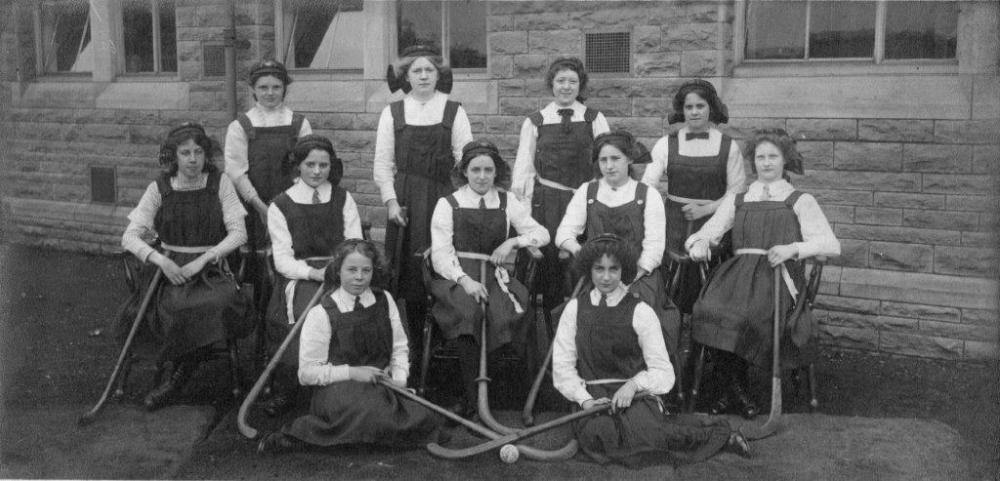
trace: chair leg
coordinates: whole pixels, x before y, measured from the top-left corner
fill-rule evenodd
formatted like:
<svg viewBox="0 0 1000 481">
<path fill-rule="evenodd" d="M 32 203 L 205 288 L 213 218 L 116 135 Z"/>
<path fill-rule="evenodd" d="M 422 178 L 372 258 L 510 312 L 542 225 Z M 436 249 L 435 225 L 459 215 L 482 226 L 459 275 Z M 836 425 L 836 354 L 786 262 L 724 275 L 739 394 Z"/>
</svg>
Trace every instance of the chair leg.
<svg viewBox="0 0 1000 481">
<path fill-rule="evenodd" d="M 808 381 L 810 397 L 810 408 L 813 412 L 818 409 L 819 404 L 817 396 L 817 391 L 815 371 L 815 364 L 811 362 L 808 366 Z"/>
<path fill-rule="evenodd" d="M 697 348 L 699 350 L 695 361 L 693 378 L 691 381 L 690 396 L 688 400 L 687 412 L 693 412 L 696 406 L 703 374 L 705 351 L 705 346 L 699 344 Z"/>
<path fill-rule="evenodd" d="M 433 323 L 429 316 L 426 316 L 423 331 L 423 347 L 421 355 L 421 368 L 419 380 L 419 384 L 417 390 L 418 395 L 424 396 L 426 392 L 426 386 L 430 361 L 433 330 Z"/>
<path fill-rule="evenodd" d="M 235 340 L 228 340 L 227 344 L 232 382 L 232 392 L 234 400 L 238 400 L 241 398 L 242 392 L 241 372 L 239 364 L 239 355 L 237 341 Z"/>
</svg>

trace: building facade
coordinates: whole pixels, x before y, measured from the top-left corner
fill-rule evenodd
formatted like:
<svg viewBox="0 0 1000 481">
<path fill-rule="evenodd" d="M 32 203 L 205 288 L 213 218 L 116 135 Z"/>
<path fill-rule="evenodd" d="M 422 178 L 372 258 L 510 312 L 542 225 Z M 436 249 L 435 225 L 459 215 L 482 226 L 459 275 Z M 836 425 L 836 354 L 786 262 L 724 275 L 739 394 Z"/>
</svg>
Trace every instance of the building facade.
<svg viewBox="0 0 1000 481">
<path fill-rule="evenodd" d="M 997 177 L 1000 166 L 1000 8 L 995 1 L 678 1 L 642 2 L 306 0 L 9 0 L 0 2 L 0 102 L 4 135 L 0 139 L 0 217 L 4 240 L 92 252 L 118 252 L 126 215 L 157 171 L 156 146 L 169 125 L 188 119 L 203 121 L 220 141 L 229 120 L 224 58 L 225 28 L 235 18 L 238 79 L 258 58 L 277 58 L 293 69 L 288 106 L 307 115 L 315 130 L 332 138 L 346 166 L 344 183 L 378 231 L 386 216 L 371 176 L 376 123 L 382 108 L 400 94 L 390 94 L 384 80 L 386 67 L 401 47 L 418 42 L 442 46 L 456 73 L 452 97 L 464 103 L 476 136 L 495 140 L 512 162 L 521 121 L 552 98 L 542 78 L 550 60 L 567 54 L 583 58 L 591 71 L 587 104 L 604 112 L 613 128 L 628 129 L 650 145 L 667 131 L 672 94 L 680 83 L 695 76 L 713 81 L 730 110 L 726 131 L 739 139 L 757 127 L 783 127 L 795 136 L 806 157 L 806 174 L 791 181 L 817 197 L 841 241 L 844 255 L 827 266 L 818 306 L 822 342 L 830 346 L 957 360 L 996 359 L 1000 353 L 997 310 Z M 237 88 L 240 111 L 250 107 L 249 91 L 242 79 Z"/>
</svg>

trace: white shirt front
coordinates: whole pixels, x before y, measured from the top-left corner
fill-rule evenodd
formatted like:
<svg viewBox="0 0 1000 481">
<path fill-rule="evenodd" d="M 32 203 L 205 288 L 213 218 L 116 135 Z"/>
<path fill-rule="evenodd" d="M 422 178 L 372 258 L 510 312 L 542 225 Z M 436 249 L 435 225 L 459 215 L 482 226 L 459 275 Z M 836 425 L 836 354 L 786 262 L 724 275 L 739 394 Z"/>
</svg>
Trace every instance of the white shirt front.
<svg viewBox="0 0 1000 481">
<path fill-rule="evenodd" d="M 646 370 L 633 374 L 631 378 L 638 386 L 637 394 L 642 393 L 657 395 L 668 393 L 675 383 L 674 371 L 668 355 L 659 321 L 651 307 L 641 301 L 634 310 L 632 322 L 646 366 Z M 567 304 L 560 318 L 553 345 L 553 378 L 554 386 L 566 399 L 581 405 L 586 401 L 593 398 L 587 390 L 585 381 L 581 378 L 577 368 L 578 354 L 576 343 L 578 304 L 578 299 L 571 299 Z M 617 306 L 627 293 L 624 284 L 608 295 L 606 302 L 609 307 Z M 601 292 L 595 288 L 590 291 L 589 298 L 592 305 L 596 306 L 600 302 Z"/>
<path fill-rule="evenodd" d="M 320 304 L 309 311 L 302 327 L 300 341 L 298 378 L 301 385 L 314 386 L 324 386 L 349 380 L 349 364 L 335 365 L 329 363 L 329 345 L 332 334 L 332 330 L 328 314 Z M 408 378 L 409 368 L 408 341 L 400 320 L 400 316 L 394 300 L 388 292 L 384 292 L 388 306 L 388 313 L 392 330 L 392 351 L 390 363 L 385 370 L 392 378 L 405 384 Z M 328 296 L 334 300 L 341 313 L 354 311 L 355 297 L 339 287 Z M 376 302 L 375 294 L 368 288 L 360 297 L 361 305 L 367 308 Z"/>
<path fill-rule="evenodd" d="M 665 245 L 665 217 L 663 200 L 655 188 L 648 188 L 644 208 L 644 234 L 638 266 L 650 273 L 661 264 Z M 555 245 L 561 247 L 568 241 L 576 242 L 577 238 L 585 232 L 587 221 L 587 191 L 589 182 L 577 188 L 567 208 L 566 212 L 556 232 Z M 602 177 L 599 182 L 595 200 L 609 207 L 617 207 L 633 201 L 638 182 L 629 178 L 624 185 L 613 189 Z"/>
<path fill-rule="evenodd" d="M 685 139 L 689 129 L 685 126 L 679 129 L 677 133 L 678 145 L 678 154 L 686 156 L 699 157 L 717 156 L 721 147 L 722 132 L 715 128 L 709 128 L 709 139 Z M 669 134 L 658 140 L 651 151 L 651 162 L 646 165 L 641 181 L 655 188 L 659 188 L 662 176 L 667 172 L 669 147 Z M 746 174 L 743 160 L 738 143 L 733 140 L 727 158 L 726 180 L 727 188 L 727 193 L 739 193 L 745 191 L 746 183 Z M 665 187 L 669 188 L 669 178 L 667 178 Z"/>
<path fill-rule="evenodd" d="M 267 224 L 271 240 L 272 252 L 276 270 L 287 279 L 308 279 L 311 268 L 304 260 L 295 259 L 293 240 L 287 224 L 287 220 L 281 210 L 272 202 L 268 208 Z M 301 204 L 312 204 L 313 193 L 318 191 L 321 204 L 330 202 L 332 194 L 332 184 L 326 181 L 315 190 L 300 179 L 296 179 L 295 183 L 285 191 L 294 203 Z M 345 201 L 342 209 L 344 230 L 343 234 L 345 239 L 362 238 L 362 231 L 360 217 L 357 206 L 350 193 L 345 191 Z"/>
</svg>

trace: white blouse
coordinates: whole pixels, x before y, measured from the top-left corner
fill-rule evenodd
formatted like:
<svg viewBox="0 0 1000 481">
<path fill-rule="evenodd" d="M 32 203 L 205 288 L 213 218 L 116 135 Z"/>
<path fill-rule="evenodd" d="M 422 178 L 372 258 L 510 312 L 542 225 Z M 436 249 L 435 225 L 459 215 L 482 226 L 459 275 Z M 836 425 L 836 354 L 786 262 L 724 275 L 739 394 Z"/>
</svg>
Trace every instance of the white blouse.
<svg viewBox="0 0 1000 481">
<path fill-rule="evenodd" d="M 455 282 L 466 273 L 462 270 L 453 241 L 454 231 L 453 210 L 446 198 L 439 198 L 431 219 L 431 259 L 434 270 L 444 278 Z M 506 212 L 507 230 L 512 224 L 518 234 L 517 238 L 517 248 L 532 246 L 539 247 L 549 244 L 550 238 L 547 230 L 531 217 L 531 209 L 512 194 L 508 192 Z M 454 195 L 459 206 L 463 208 L 478 208 L 480 199 L 484 199 L 486 207 L 490 209 L 499 209 L 500 201 L 497 188 L 493 188 L 481 197 L 467 185 L 457 189 Z"/>
<path fill-rule="evenodd" d="M 329 317 L 326 311 L 320 304 L 310 310 L 302 326 L 300 340 L 298 379 L 302 385 L 323 386 L 349 380 L 349 364 L 335 365 L 329 363 L 329 345 L 332 333 Z M 392 332 L 392 352 L 389 366 L 385 370 L 392 379 L 405 384 L 409 375 L 408 340 L 400 320 L 400 316 L 395 301 L 388 292 L 384 292 L 388 306 L 388 311 Z M 329 295 L 342 313 L 353 311 L 355 298 L 340 287 Z M 360 297 L 361 304 L 366 308 L 376 303 L 375 294 L 368 288 Z"/>
<path fill-rule="evenodd" d="M 665 217 L 663 200 L 656 188 L 648 188 L 644 207 L 644 235 L 642 243 L 642 252 L 638 261 L 638 266 L 650 273 L 660 265 L 665 247 Z M 585 232 L 587 221 L 587 195 L 588 183 L 581 186 L 576 190 L 567 208 L 565 215 L 556 231 L 555 244 L 561 248 L 568 242 L 577 243 L 576 239 Z M 638 182 L 629 178 L 624 185 L 618 188 L 613 188 L 602 178 L 597 189 L 596 200 L 609 207 L 617 207 L 633 201 Z"/>
<path fill-rule="evenodd" d="M 294 246 L 285 216 L 275 204 L 271 203 L 268 209 L 267 223 L 271 239 L 272 253 L 276 270 L 287 279 L 308 279 L 311 268 L 305 261 L 296 259 L 294 255 Z M 326 181 L 315 190 L 297 178 L 295 182 L 286 192 L 294 203 L 301 204 L 312 204 L 313 191 L 318 191 L 321 204 L 330 202 L 332 194 L 332 184 Z M 342 210 L 344 227 L 343 235 L 345 239 L 362 238 L 362 231 L 360 217 L 357 206 L 350 193 L 345 191 L 345 202 Z"/>
<path fill-rule="evenodd" d="M 386 106 L 382 112 L 378 124 L 373 165 L 373 179 L 380 190 L 382 202 L 385 203 L 396 198 L 394 178 L 396 172 L 395 159 L 395 128 L 390 106 Z M 406 125 L 423 126 L 442 123 L 448 95 L 436 91 L 434 95 L 427 103 L 419 102 L 409 95 L 403 98 L 405 121 Z M 456 164 L 461 160 L 463 146 L 473 140 L 470 124 L 465 110 L 459 106 L 451 131 L 452 136 L 451 145 Z"/>
<path fill-rule="evenodd" d="M 226 134 L 224 152 L 226 174 L 231 178 L 242 199 L 249 202 L 259 197 L 247 174 L 249 167 L 248 150 L 248 138 L 238 120 L 234 120 L 229 125 Z M 292 125 L 293 111 L 283 105 L 276 109 L 266 110 L 258 104 L 245 113 L 254 127 L 274 127 Z M 298 135 L 301 137 L 312 133 L 311 124 L 304 118 Z"/>
<path fill-rule="evenodd" d="M 677 135 L 678 141 L 678 154 L 696 157 L 717 156 L 721 147 L 722 133 L 714 127 L 709 129 L 709 139 L 686 139 L 687 127 L 679 128 Z M 651 152 L 651 163 L 647 164 L 641 181 L 656 188 L 667 171 L 669 144 L 669 134 L 658 140 Z M 731 145 L 728 155 L 727 166 L 727 193 L 737 194 L 746 191 L 746 174 L 743 160 L 738 143 L 734 140 Z M 669 188 L 669 177 L 666 183 Z"/>
<path fill-rule="evenodd" d="M 634 374 L 631 378 L 640 389 L 636 392 L 657 395 L 668 393 L 675 383 L 674 371 L 667 352 L 659 321 L 651 307 L 641 301 L 636 307 L 633 314 L 632 325 L 637 337 L 647 369 Z M 576 343 L 578 300 L 574 298 L 568 302 L 560 318 L 554 341 L 553 354 L 553 377 L 554 387 L 568 400 L 580 404 L 593 398 L 587 390 L 585 381 L 580 377 L 577 367 L 578 355 Z M 608 306 L 615 306 L 619 304 L 627 292 L 624 285 L 620 285 L 615 291 L 608 295 L 606 301 Z M 595 288 L 589 294 L 591 304 L 596 306 L 600 302 L 601 292 Z"/>
<path fill-rule="evenodd" d="M 798 259 L 820 256 L 834 257 L 840 255 L 840 245 L 819 205 L 813 196 L 804 192 L 792 208 L 799 221 L 803 241 L 792 243 L 798 250 Z M 702 227 L 699 231 L 691 235 L 684 244 L 688 251 L 695 242 L 706 240 L 713 246 L 717 245 L 724 234 L 732 228 L 735 216 L 735 206 L 736 194 L 727 193 L 716 212 Z M 769 194 L 765 199 L 763 182 L 755 181 L 750 185 L 744 198 L 744 202 L 754 202 L 767 200 L 776 201 L 784 201 L 795 189 L 790 183 L 782 179 L 768 185 Z"/>
<path fill-rule="evenodd" d="M 534 181 L 537 174 L 534 163 L 537 146 L 538 129 L 530 119 L 526 118 L 522 124 L 518 149 L 512 175 L 512 191 L 530 204 L 533 193 Z M 551 102 L 547 106 L 540 110 L 543 125 L 561 123 L 562 117 L 557 113 L 560 108 L 555 102 Z M 599 111 L 591 125 L 594 138 L 610 130 L 608 123 L 604 115 Z M 587 106 L 577 101 L 570 107 L 574 112 L 571 118 L 571 122 L 583 122 Z"/>
</svg>

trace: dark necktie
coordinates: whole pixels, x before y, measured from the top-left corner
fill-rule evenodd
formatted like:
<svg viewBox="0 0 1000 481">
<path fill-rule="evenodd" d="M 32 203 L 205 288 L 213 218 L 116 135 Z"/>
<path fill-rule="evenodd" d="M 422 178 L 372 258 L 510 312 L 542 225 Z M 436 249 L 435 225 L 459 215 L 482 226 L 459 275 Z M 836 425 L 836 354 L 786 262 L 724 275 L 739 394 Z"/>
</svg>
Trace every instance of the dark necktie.
<svg viewBox="0 0 1000 481">
<path fill-rule="evenodd" d="M 705 132 L 687 132 L 685 136 L 686 140 L 691 141 L 689 140 L 696 139 L 702 139 L 709 140 L 709 132 Z"/>
<path fill-rule="evenodd" d="M 354 311 L 358 311 L 362 309 L 363 307 L 360 300 L 360 296 L 356 296 L 353 309 Z"/>
<path fill-rule="evenodd" d="M 479 209 L 486 209 L 485 198 L 486 197 L 480 197 L 479 205 Z"/>
<path fill-rule="evenodd" d="M 312 197 L 312 203 L 314 204 L 318 204 L 321 202 L 320 197 L 318 190 L 319 189 L 314 189 L 314 191 Z"/>
<path fill-rule="evenodd" d="M 600 300 L 598 304 L 598 307 L 608 307 L 607 300 L 607 296 L 606 294 L 602 294 Z"/>
<path fill-rule="evenodd" d="M 556 112 L 561 116 L 561 124 L 563 128 L 563 133 L 569 133 L 571 129 L 571 119 L 574 113 L 573 109 L 560 109 Z"/>
</svg>

